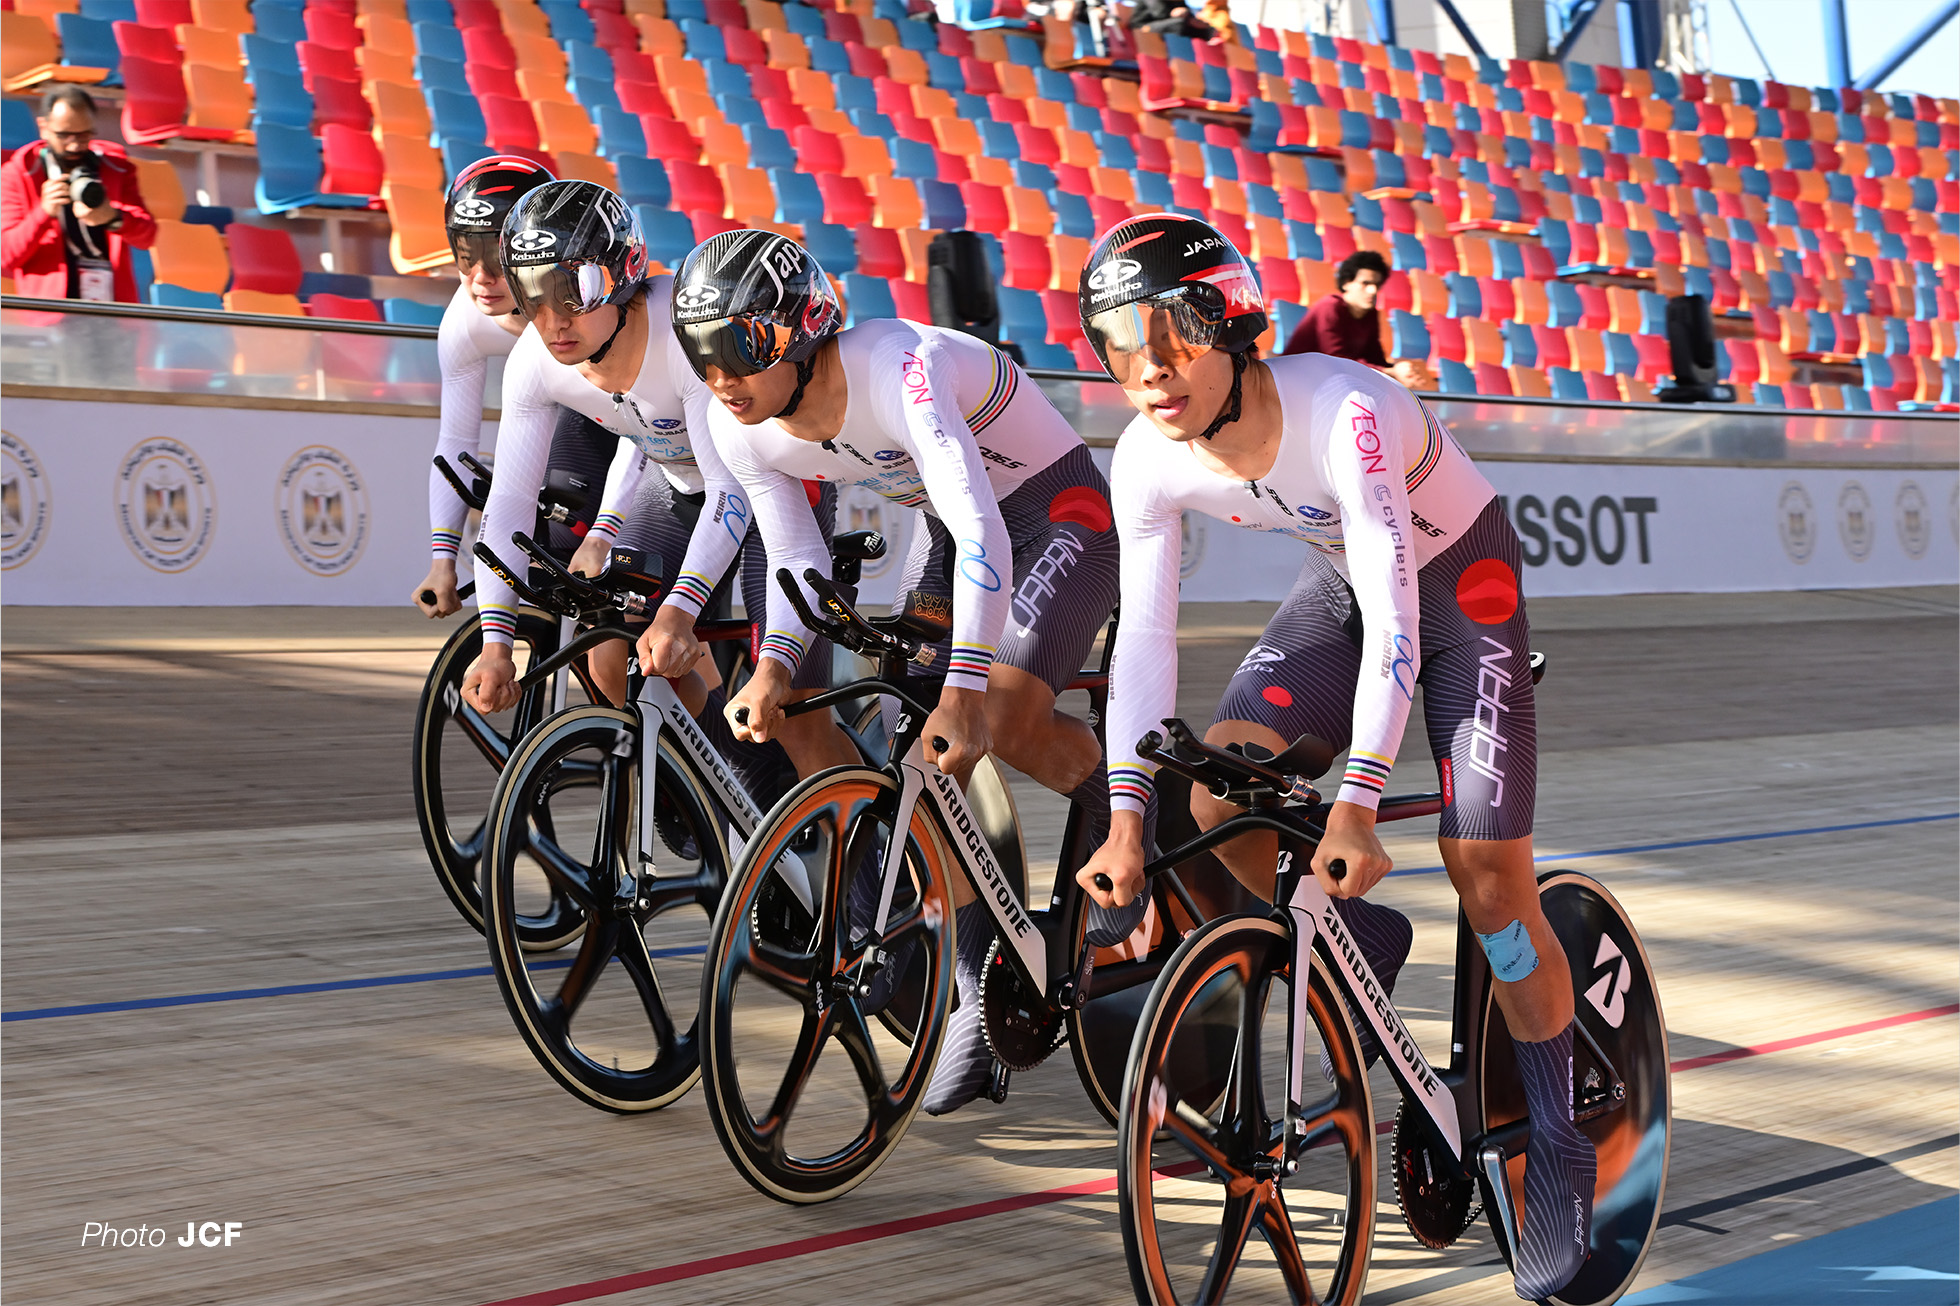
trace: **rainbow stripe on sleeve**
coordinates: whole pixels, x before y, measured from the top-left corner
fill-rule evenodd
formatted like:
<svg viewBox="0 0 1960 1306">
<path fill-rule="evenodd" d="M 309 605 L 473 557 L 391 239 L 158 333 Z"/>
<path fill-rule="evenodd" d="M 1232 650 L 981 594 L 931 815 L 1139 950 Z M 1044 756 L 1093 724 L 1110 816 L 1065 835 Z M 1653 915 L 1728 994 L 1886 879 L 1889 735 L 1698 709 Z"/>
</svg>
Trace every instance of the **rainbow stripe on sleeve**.
<svg viewBox="0 0 1960 1306">
<path fill-rule="evenodd" d="M 439 556 L 457 557 L 460 549 L 461 535 L 459 531 L 440 528 L 434 528 L 431 533 L 432 554 Z"/>
<path fill-rule="evenodd" d="M 591 529 L 604 532 L 616 538 L 621 532 L 623 528 L 623 517 L 615 512 L 601 511 L 596 516 Z"/>
<path fill-rule="evenodd" d="M 1343 778 L 1343 785 L 1352 785 L 1379 793 L 1383 791 L 1393 765 L 1393 758 L 1356 750 L 1351 752 Z"/>
<path fill-rule="evenodd" d="M 672 581 L 667 600 L 689 606 L 697 613 L 705 608 L 713 592 L 713 584 L 707 577 L 695 572 L 683 571 Z"/>
<path fill-rule="evenodd" d="M 514 642 L 517 619 L 516 609 L 501 605 L 491 604 L 480 607 L 479 613 L 482 632 L 486 642 L 498 642 L 491 637 L 502 636 L 502 642 Z"/>
<path fill-rule="evenodd" d="M 1154 790 L 1154 770 L 1140 766 L 1112 766 L 1109 770 L 1109 789 L 1111 800 L 1130 799 L 1142 804 L 1147 804 Z"/>
<path fill-rule="evenodd" d="M 1011 360 L 996 350 L 993 355 L 994 366 L 988 393 L 978 406 L 963 415 L 970 432 L 977 435 L 1000 416 L 1012 401 L 1018 389 L 1019 375 Z"/>
<path fill-rule="evenodd" d="M 1416 460 L 1408 469 L 1405 478 L 1406 490 L 1412 492 L 1431 473 L 1440 461 L 1445 444 L 1443 432 L 1437 420 L 1429 410 L 1418 400 L 1418 406 L 1423 415 L 1425 424 L 1425 444 Z"/>
<path fill-rule="evenodd" d="M 987 678 L 996 653 L 995 647 L 968 643 L 954 643 L 951 648 L 947 669 L 947 676 L 964 674 L 977 677 L 983 680 Z"/>
<path fill-rule="evenodd" d="M 771 630 L 764 635 L 759 647 L 758 656 L 772 656 L 785 665 L 793 672 L 798 668 L 807 649 L 803 642 L 785 631 Z"/>
</svg>

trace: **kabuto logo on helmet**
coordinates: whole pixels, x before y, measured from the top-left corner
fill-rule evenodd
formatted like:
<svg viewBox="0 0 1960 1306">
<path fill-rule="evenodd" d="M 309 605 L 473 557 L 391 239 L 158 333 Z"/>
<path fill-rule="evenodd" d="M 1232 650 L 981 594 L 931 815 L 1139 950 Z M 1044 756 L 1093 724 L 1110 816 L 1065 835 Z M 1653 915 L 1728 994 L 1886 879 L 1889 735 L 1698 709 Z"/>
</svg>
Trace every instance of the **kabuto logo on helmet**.
<svg viewBox="0 0 1960 1306">
<path fill-rule="evenodd" d="M 1116 258 L 1097 268 L 1089 277 L 1088 284 L 1094 298 L 1099 300 L 1118 294 L 1142 275 L 1142 265 L 1136 259 Z"/>
<path fill-rule="evenodd" d="M 509 243 L 512 250 L 520 253 L 533 254 L 548 250 L 557 244 L 557 233 L 547 230 L 530 230 L 518 233 L 510 237 Z"/>
<path fill-rule="evenodd" d="M 722 294 L 720 288 L 712 285 L 696 285 L 684 287 L 675 293 L 674 303 L 677 308 L 689 311 L 705 308 L 719 300 Z"/>
<path fill-rule="evenodd" d="M 452 214 L 454 218 L 472 222 L 482 222 L 494 215 L 495 207 L 490 201 L 473 196 L 459 201 L 453 207 Z"/>
</svg>

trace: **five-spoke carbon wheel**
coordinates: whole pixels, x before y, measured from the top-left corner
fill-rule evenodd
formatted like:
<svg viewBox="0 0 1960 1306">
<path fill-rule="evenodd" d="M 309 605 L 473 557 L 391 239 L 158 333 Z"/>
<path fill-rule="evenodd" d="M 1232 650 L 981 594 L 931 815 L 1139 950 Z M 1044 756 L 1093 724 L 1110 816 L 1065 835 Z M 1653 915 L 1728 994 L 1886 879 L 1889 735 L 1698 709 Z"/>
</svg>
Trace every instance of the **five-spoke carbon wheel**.
<svg viewBox="0 0 1960 1306">
<path fill-rule="evenodd" d="M 1291 942 L 1285 929 L 1271 918 L 1239 916 L 1218 919 L 1195 931 L 1166 965 L 1139 1022 L 1124 1090 L 1118 1153 L 1118 1187 L 1127 1259 L 1138 1300 L 1160 1306 L 1244 1300 L 1309 1302 L 1351 1306 L 1361 1301 L 1376 1206 L 1374 1119 L 1367 1080 L 1350 1017 L 1316 962 L 1308 983 L 1301 1040 L 1307 1079 L 1300 1137 L 1285 1138 L 1286 1017 L 1291 999 Z M 1323 1049 L 1333 1069 L 1331 1084 L 1316 1067 Z"/>
<path fill-rule="evenodd" d="M 904 838 L 900 877 L 881 952 L 904 963 L 916 983 L 879 982 L 868 923 L 890 844 L 897 783 L 881 771 L 847 766 L 813 776 L 782 799 L 749 841 L 716 918 L 702 980 L 702 1055 L 706 1102 L 718 1136 L 742 1176 L 761 1192 L 788 1203 L 815 1203 L 843 1195 L 870 1176 L 898 1144 L 916 1112 L 936 1060 L 952 995 L 954 942 L 948 854 L 929 815 L 915 809 Z M 851 886 L 865 876 L 872 880 L 854 896 Z"/>
<path fill-rule="evenodd" d="M 1597 1047 L 1625 1090 L 1620 1104 L 1578 1124 L 1595 1145 L 1598 1167 L 1588 1257 L 1571 1283 L 1551 1300 L 1563 1306 L 1590 1306 L 1615 1301 L 1628 1289 L 1653 1241 L 1661 1211 L 1671 1143 L 1671 1095 L 1666 1027 L 1649 960 L 1625 910 L 1600 882 L 1575 871 L 1557 870 L 1539 876 L 1540 905 L 1566 952 L 1575 994 L 1575 1019 L 1586 1037 L 1574 1037 L 1575 1096 L 1580 1100 L 1609 1086 L 1592 1048 Z M 1497 1128 L 1526 1114 L 1508 1033 L 1493 997 L 1487 994 L 1488 1012 L 1484 1042 L 1483 1099 L 1486 1128 Z M 1510 1160 L 1507 1177 L 1522 1218 L 1524 1161 L 1521 1156 Z M 1513 1256 L 1500 1231 L 1495 1239 L 1508 1263 Z"/>
<path fill-rule="evenodd" d="M 461 700 L 462 679 L 482 648 L 479 623 L 471 615 L 449 638 L 433 663 L 418 704 L 412 743 L 412 787 L 418 822 L 435 876 L 453 905 L 474 930 L 483 931 L 479 865 L 487 830 L 487 818 L 498 776 L 517 742 L 550 711 L 550 687 L 544 684 L 527 691 L 515 710 L 492 715 L 480 714 Z M 583 918 L 570 901 L 556 896 L 520 924 L 519 934 L 527 951 L 547 951 L 564 946 L 583 928 Z M 528 612 L 519 615 L 514 652 L 520 668 L 557 649 L 560 634 L 556 620 Z M 599 702 L 600 696 L 586 680 L 583 661 L 574 665 L 573 695 Z"/>
<path fill-rule="evenodd" d="M 541 1065 L 571 1094 L 600 1109 L 624 1113 L 657 1109 L 687 1093 L 700 1073 L 693 1011 L 701 956 L 728 871 L 723 823 L 689 766 L 663 733 L 646 745 L 657 747 L 651 876 L 642 872 L 638 857 L 638 724 L 633 713 L 588 705 L 552 716 L 522 741 L 499 783 L 484 860 L 483 897 L 493 968 L 512 1018 Z M 570 962 L 528 956 L 522 923 L 560 899 L 574 905 L 587 925 Z"/>
</svg>

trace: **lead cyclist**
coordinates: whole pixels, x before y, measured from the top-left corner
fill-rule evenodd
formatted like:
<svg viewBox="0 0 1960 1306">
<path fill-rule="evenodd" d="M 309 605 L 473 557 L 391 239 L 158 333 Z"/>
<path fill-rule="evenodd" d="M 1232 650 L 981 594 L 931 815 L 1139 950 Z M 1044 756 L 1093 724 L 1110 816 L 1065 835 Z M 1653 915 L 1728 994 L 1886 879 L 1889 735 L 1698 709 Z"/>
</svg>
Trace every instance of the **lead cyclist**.
<svg viewBox="0 0 1960 1306">
<path fill-rule="evenodd" d="M 1191 509 L 1244 529 L 1282 534 L 1309 546 L 1297 581 L 1230 682 L 1205 739 L 1216 745 L 1256 743 L 1277 753 L 1308 732 L 1349 750 L 1349 762 L 1310 866 L 1389 987 L 1409 952 L 1408 920 L 1362 898 L 1392 867 L 1373 826 L 1419 683 L 1444 797 L 1438 842 L 1447 871 L 1491 963 L 1497 1000 L 1513 1033 L 1531 1116 L 1516 1293 L 1537 1301 L 1568 1285 L 1585 1258 L 1596 1169 L 1594 1146 L 1571 1122 L 1572 988 L 1564 953 L 1539 907 L 1530 841 L 1535 797 L 1535 714 L 1517 539 L 1489 484 L 1420 400 L 1390 378 L 1360 364 L 1313 353 L 1260 361 L 1254 344 L 1268 324 L 1254 272 L 1222 233 L 1195 218 L 1152 214 L 1116 225 L 1094 247 L 1079 282 L 1080 315 L 1089 341 L 1139 414 L 1120 438 L 1110 479 L 1122 548 L 1121 607 L 1109 696 L 1111 836 L 1077 875 L 1086 892 L 1108 907 L 1132 901 L 1143 887 L 1143 813 L 1155 770 L 1138 757 L 1137 741 L 1175 711 L 1181 513 Z M 1278 836 L 1245 834 L 1215 851 L 1247 889 L 1272 898 Z M 1194 788 L 1192 815 L 1209 829 L 1239 809 Z"/>
<path fill-rule="evenodd" d="M 510 356 L 528 325 L 503 276 L 499 239 L 505 215 L 522 196 L 554 179 L 540 164 L 518 156 L 494 155 L 471 164 L 457 175 L 445 200 L 445 227 L 460 282 L 438 328 L 437 353 L 441 385 L 439 431 L 435 453 L 460 473 L 459 456 L 479 449 L 489 359 Z M 445 618 L 460 610 L 456 563 L 469 508 L 433 464 L 429 472 L 430 572 L 413 590 L 410 598 L 430 619 Z M 605 478 L 607 465 L 622 452 L 615 437 L 574 411 L 558 410 L 548 439 L 550 468 L 566 470 L 596 486 Z M 591 572 L 590 556 L 574 561 L 595 517 L 606 516 L 606 507 L 595 501 L 572 523 L 552 522 L 544 544 L 561 560 Z"/>
<path fill-rule="evenodd" d="M 840 332 L 842 313 L 827 276 L 806 248 L 772 232 L 749 230 L 718 234 L 691 251 L 675 278 L 674 327 L 694 368 L 716 395 L 707 421 L 723 459 L 750 494 L 774 569 L 822 567 L 824 549 L 797 478 L 860 486 L 922 512 L 897 590 L 922 589 L 951 599 L 954 629 L 933 662 L 944 669 L 944 688 L 924 730 L 927 760 L 962 784 L 988 752 L 1082 806 L 1099 832 L 1107 823 L 1108 792 L 1098 741 L 1086 722 L 1056 710 L 1057 693 L 1072 679 L 1114 606 L 1118 564 L 1105 482 L 1082 441 L 1018 366 L 992 346 L 963 333 L 896 319 L 869 321 Z M 979 1023 L 978 978 L 995 939 L 991 920 L 964 880 L 955 879 L 958 1005 L 923 1106 L 943 1115 L 979 1095 L 993 1064 Z M 810 633 L 779 589 L 772 587 L 758 671 L 729 704 L 739 736 L 765 740 L 780 730 Z M 1091 921 L 1118 941 L 1133 929 L 1141 903 L 1127 921 Z"/>
</svg>

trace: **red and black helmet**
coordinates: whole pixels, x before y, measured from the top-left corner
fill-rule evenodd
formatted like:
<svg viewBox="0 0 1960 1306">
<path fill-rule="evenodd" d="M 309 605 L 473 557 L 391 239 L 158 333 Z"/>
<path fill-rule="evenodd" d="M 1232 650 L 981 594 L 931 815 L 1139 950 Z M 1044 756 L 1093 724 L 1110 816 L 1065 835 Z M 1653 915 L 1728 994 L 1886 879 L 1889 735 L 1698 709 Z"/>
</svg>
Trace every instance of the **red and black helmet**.
<svg viewBox="0 0 1960 1306">
<path fill-rule="evenodd" d="M 1172 311 L 1182 336 L 1195 346 L 1239 353 L 1251 348 L 1269 327 L 1261 288 L 1250 264 L 1224 234 L 1202 220 L 1173 214 L 1150 214 L 1129 219 L 1114 226 L 1098 240 L 1085 263 L 1079 283 L 1079 311 L 1086 336 L 1106 369 L 1115 375 L 1108 355 L 1113 333 L 1124 335 L 1129 315 L 1114 311 L 1147 303 Z"/>
<path fill-rule="evenodd" d="M 492 155 L 469 165 L 456 176 L 447 195 L 444 216 L 450 246 L 461 268 L 466 269 L 487 260 L 494 269 L 500 267 L 498 244 L 505 218 L 520 197 L 555 179 L 547 169 L 530 159 L 509 155 Z"/>
</svg>

